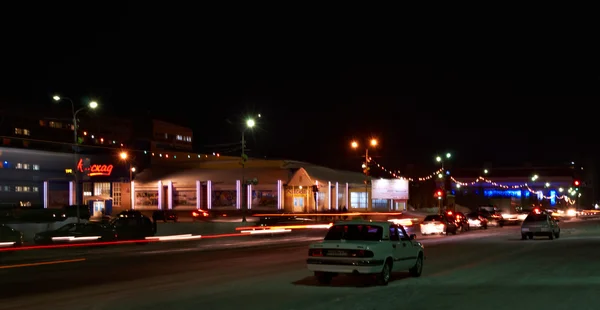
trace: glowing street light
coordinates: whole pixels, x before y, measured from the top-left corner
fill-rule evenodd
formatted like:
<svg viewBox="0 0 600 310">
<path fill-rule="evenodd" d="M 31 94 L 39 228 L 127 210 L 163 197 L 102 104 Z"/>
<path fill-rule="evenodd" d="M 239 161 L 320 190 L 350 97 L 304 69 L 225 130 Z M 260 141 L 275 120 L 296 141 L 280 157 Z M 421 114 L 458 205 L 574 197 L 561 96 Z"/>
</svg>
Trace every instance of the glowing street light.
<svg viewBox="0 0 600 310">
<path fill-rule="evenodd" d="M 559 192 L 563 192 L 564 190 L 562 187 L 558 189 Z"/>
<path fill-rule="evenodd" d="M 358 144 L 356 141 L 352 141 L 351 143 L 351 147 L 355 149 L 358 148 L 359 145 Z"/>
<path fill-rule="evenodd" d="M 435 158 L 437 162 L 441 162 L 442 160 L 443 159 L 439 156 L 438 156 Z"/>
<path fill-rule="evenodd" d="M 120 154 L 120 158 L 124 160 L 126 160 L 128 158 L 128 154 L 125 152 L 121 152 Z"/>
<path fill-rule="evenodd" d="M 488 174 L 489 173 L 488 169 L 484 169 L 483 173 L 484 171 L 484 174 Z"/>
<path fill-rule="evenodd" d="M 446 158 L 449 159 L 451 158 L 451 153 L 446 153 Z"/>
<path fill-rule="evenodd" d="M 76 147 L 79 143 L 78 138 L 78 122 L 77 117 L 78 113 L 86 109 L 96 109 L 98 106 L 98 102 L 94 101 L 89 102 L 87 106 L 84 106 L 76 110 L 75 105 L 73 100 L 67 97 L 62 97 L 58 95 L 53 95 L 52 99 L 57 102 L 63 101 L 67 101 L 71 103 L 72 113 L 73 130 L 74 146 L 74 155 L 75 167 L 79 159 L 78 158 L 78 148 Z M 78 194 L 79 188 L 79 173 L 76 171 L 74 174 L 74 190 L 75 200 L 77 207 L 76 209 L 77 213 L 77 223 L 80 223 L 80 210 L 79 206 L 82 205 L 81 200 L 82 197 Z"/>
<path fill-rule="evenodd" d="M 246 124 L 248 128 L 252 128 L 254 127 L 256 123 L 255 123 L 254 119 L 248 119 L 246 122 Z"/>
<path fill-rule="evenodd" d="M 376 146 L 378 145 L 378 141 L 375 139 L 371 139 L 370 142 L 371 146 Z"/>
<path fill-rule="evenodd" d="M 536 181 L 539 177 L 537 174 L 535 175 L 533 175 L 531 179 L 532 181 Z"/>
</svg>

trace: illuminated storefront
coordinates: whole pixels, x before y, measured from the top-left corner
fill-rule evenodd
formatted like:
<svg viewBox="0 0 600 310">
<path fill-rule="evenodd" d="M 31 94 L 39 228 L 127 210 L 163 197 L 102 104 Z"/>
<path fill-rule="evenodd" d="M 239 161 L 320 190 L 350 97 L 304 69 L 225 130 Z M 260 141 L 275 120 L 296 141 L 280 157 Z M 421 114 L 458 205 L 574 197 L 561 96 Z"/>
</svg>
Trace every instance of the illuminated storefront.
<svg viewBox="0 0 600 310">
<path fill-rule="evenodd" d="M 75 203 L 75 194 L 74 173 L 80 173 L 80 185 L 83 200 L 86 204 L 90 201 L 104 202 L 103 208 L 100 203 L 96 203 L 96 209 L 107 213 L 106 206 L 106 201 L 110 201 L 111 206 L 122 204 L 122 194 L 125 190 L 128 197 L 129 179 L 128 164 L 119 160 L 115 155 L 93 155 L 82 157 L 75 165 L 75 159 L 73 154 L 13 148 L 0 148 L 0 197 L 1 207 L 9 208 L 19 206 L 25 207 L 58 208 Z"/>
</svg>

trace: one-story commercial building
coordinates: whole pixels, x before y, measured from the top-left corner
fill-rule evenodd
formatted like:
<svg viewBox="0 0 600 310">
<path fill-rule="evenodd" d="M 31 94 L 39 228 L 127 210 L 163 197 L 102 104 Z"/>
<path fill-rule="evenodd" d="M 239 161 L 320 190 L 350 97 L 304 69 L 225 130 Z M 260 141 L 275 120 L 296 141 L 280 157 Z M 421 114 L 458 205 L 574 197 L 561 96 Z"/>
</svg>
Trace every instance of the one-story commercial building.
<svg viewBox="0 0 600 310">
<path fill-rule="evenodd" d="M 320 212 L 332 210 L 342 210 L 345 206 L 350 211 L 374 211 L 405 210 L 407 200 L 371 199 L 371 185 L 365 185 L 366 177 L 362 173 L 336 170 L 299 161 L 250 159 L 242 169 L 239 157 L 215 156 L 189 164 L 185 164 L 186 159 L 193 159 L 197 157 L 179 153 L 180 165 L 174 163 L 162 165 L 158 163 L 138 174 L 132 183 L 131 208 L 143 210 L 164 209 L 180 210 L 191 209 L 231 210 L 251 210 L 293 212 Z M 159 159 L 170 160 L 165 156 L 155 156 Z M 176 155 L 170 154 L 171 163 Z"/>
</svg>

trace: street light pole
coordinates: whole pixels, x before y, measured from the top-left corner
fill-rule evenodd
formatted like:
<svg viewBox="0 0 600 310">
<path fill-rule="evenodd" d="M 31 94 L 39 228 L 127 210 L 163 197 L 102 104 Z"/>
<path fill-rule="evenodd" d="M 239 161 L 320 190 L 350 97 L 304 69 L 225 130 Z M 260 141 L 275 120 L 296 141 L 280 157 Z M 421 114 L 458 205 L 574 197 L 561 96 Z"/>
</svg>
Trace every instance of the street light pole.
<svg viewBox="0 0 600 310">
<path fill-rule="evenodd" d="M 245 153 L 245 133 L 247 129 L 253 128 L 256 124 L 254 119 L 248 119 L 245 125 L 246 125 L 242 131 L 241 142 L 241 161 L 242 169 L 241 174 L 242 174 L 240 191 L 241 191 L 240 203 L 242 204 L 242 222 L 247 222 L 246 216 L 247 210 L 247 204 L 251 202 L 248 202 L 244 203 L 244 197 L 245 189 L 247 185 L 245 181 L 245 164 L 248 159 L 247 155 Z M 257 117 L 261 117 L 260 113 Z"/>
<path fill-rule="evenodd" d="M 78 153 L 78 124 L 77 117 L 78 113 L 88 108 L 94 109 L 98 107 L 97 102 L 91 101 L 87 107 L 83 107 L 75 111 L 75 105 L 72 99 L 65 97 L 61 97 L 56 95 L 52 98 L 58 102 L 62 100 L 68 101 L 71 103 L 73 122 L 73 137 L 74 167 L 77 167 L 79 158 Z M 74 173 L 74 192 L 76 205 L 76 209 L 77 223 L 80 223 L 80 212 L 81 198 L 79 194 L 79 172 L 77 168 L 75 168 Z"/>
<path fill-rule="evenodd" d="M 240 204 L 242 204 L 242 222 L 247 222 L 246 215 L 247 201 L 245 205 L 244 202 L 244 195 L 246 186 L 244 178 L 245 178 L 245 164 L 247 159 L 247 155 L 245 153 L 245 133 L 246 129 L 245 127 L 242 131 L 241 142 L 241 163 L 242 167 L 241 172 L 241 182 L 240 189 L 241 193 L 240 198 Z"/>
</svg>

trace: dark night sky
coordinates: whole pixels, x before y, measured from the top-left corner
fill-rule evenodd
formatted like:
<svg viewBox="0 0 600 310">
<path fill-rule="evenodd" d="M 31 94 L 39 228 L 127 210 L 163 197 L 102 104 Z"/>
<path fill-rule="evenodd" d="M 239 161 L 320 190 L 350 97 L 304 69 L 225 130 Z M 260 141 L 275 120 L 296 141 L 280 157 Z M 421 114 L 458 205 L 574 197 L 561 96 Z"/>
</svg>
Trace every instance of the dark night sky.
<svg viewBox="0 0 600 310">
<path fill-rule="evenodd" d="M 249 143 L 255 156 L 292 158 L 340 168 L 357 168 L 360 162 L 359 155 L 349 151 L 349 142 L 354 138 L 364 141 L 372 135 L 382 142 L 375 159 L 392 169 L 405 169 L 407 164 L 417 165 L 420 171 L 432 171 L 435 153 L 452 151 L 458 164 L 478 167 L 487 162 L 495 166 L 554 163 L 575 160 L 597 148 L 593 120 L 597 119 L 593 107 L 598 104 L 598 73 L 578 64 L 565 64 L 525 55 L 513 62 L 507 62 L 501 53 L 485 55 L 479 50 L 466 51 L 462 58 L 424 59 L 412 64 L 414 57 L 387 52 L 363 41 L 355 31 L 330 21 L 326 24 L 290 17 L 286 22 L 259 15 L 215 12 L 174 6 L 146 7 L 120 4 L 111 6 L 99 2 L 82 6 L 48 4 L 35 8 L 14 8 L 3 22 L 2 98 L 26 104 L 50 104 L 49 96 L 56 92 L 75 98 L 94 97 L 102 104 L 102 113 L 127 115 L 148 113 L 192 127 L 198 150 L 210 151 L 209 145 L 238 142 L 243 117 L 260 112 L 264 116 Z M 377 31 L 383 38 L 396 38 Z M 397 50 L 411 49 L 410 43 Z"/>
</svg>

